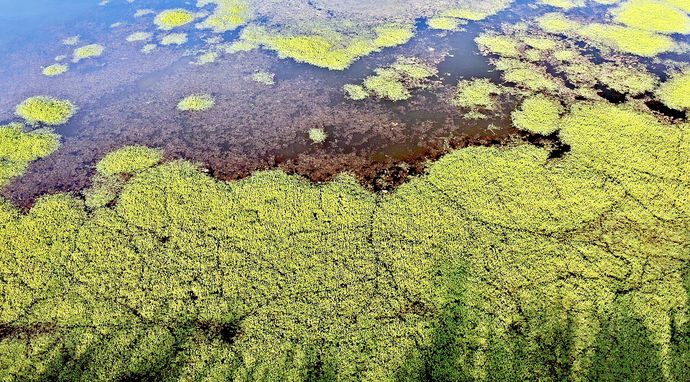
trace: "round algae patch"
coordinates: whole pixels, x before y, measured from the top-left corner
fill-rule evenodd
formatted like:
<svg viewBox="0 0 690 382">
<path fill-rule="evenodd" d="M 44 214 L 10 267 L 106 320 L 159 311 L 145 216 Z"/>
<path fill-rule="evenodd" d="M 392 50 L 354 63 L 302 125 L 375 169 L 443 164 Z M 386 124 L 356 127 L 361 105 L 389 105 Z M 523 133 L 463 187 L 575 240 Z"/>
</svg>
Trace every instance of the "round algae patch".
<svg viewBox="0 0 690 382">
<path fill-rule="evenodd" d="M 542 95 L 538 95 L 526 99 L 519 110 L 512 113 L 513 124 L 519 129 L 542 135 L 548 135 L 554 132 L 558 129 L 558 124 L 560 115 L 563 111 L 562 105 L 557 101 Z"/>
<path fill-rule="evenodd" d="M 160 29 L 165 30 L 169 30 L 181 26 L 188 24 L 194 20 L 194 15 L 190 12 L 186 10 L 182 9 L 172 9 L 170 10 L 166 10 L 158 14 L 154 20 L 154 22 Z"/>
<path fill-rule="evenodd" d="M 309 130 L 309 138 L 311 139 L 313 143 L 318 144 L 325 142 L 328 136 L 326 132 L 322 129 L 318 128 L 313 128 Z"/>
<path fill-rule="evenodd" d="M 159 150 L 137 145 L 123 147 L 108 154 L 97 164 L 97 171 L 101 174 L 105 175 L 132 174 L 140 172 L 157 164 L 161 161 L 162 155 Z"/>
<path fill-rule="evenodd" d="M 65 123 L 72 117 L 76 110 L 76 106 L 68 100 L 63 100 L 45 96 L 35 96 L 27 99 L 17 106 L 15 113 L 26 120 L 29 124 L 37 124 L 42 123 L 48 125 L 60 125 Z"/>
<path fill-rule="evenodd" d="M 212 95 L 206 94 L 193 94 L 183 99 L 178 103 L 177 108 L 182 111 L 204 111 L 209 109 L 215 105 L 215 100 Z"/>
<path fill-rule="evenodd" d="M 457 30 L 460 24 L 460 20 L 455 18 L 447 17 L 437 17 L 429 19 L 428 24 L 429 28 L 433 29 L 444 30 L 451 30 L 449 31 Z"/>
<path fill-rule="evenodd" d="M 68 66 L 64 64 L 54 64 L 44 68 L 42 72 L 44 75 L 52 77 L 52 76 L 56 76 L 64 73 L 68 71 Z"/>
<path fill-rule="evenodd" d="M 97 44 L 92 44 L 80 47 L 74 50 L 73 55 L 73 62 L 78 62 L 83 59 L 91 58 L 101 56 L 104 50 L 104 46 Z"/>
<path fill-rule="evenodd" d="M 690 69 L 682 74 L 674 76 L 668 81 L 661 85 L 657 93 L 657 95 L 662 102 L 668 106 L 675 109 L 681 110 L 685 109 L 690 111 Z"/>
<path fill-rule="evenodd" d="M 652 0 L 631 0 L 621 5 L 615 12 L 615 21 L 632 27 L 654 32 L 667 33 L 671 34 L 676 33 L 686 34 L 690 33 L 690 16 L 685 12 L 665 2 Z"/>
</svg>

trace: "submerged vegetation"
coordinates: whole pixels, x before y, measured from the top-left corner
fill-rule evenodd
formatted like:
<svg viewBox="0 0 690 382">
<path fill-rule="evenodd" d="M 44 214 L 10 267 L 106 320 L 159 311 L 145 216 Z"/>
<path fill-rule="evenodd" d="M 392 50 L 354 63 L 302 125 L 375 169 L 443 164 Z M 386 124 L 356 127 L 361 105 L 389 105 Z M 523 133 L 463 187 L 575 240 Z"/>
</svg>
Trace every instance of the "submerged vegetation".
<svg viewBox="0 0 690 382">
<path fill-rule="evenodd" d="M 99 44 L 89 44 L 91 45 L 86 45 L 78 48 L 74 50 L 73 55 L 73 62 L 78 62 L 84 59 L 92 58 L 96 57 L 101 56 L 104 50 L 103 46 Z"/>
<path fill-rule="evenodd" d="M 123 174 L 135 174 L 153 166 L 159 163 L 162 158 L 162 153 L 158 150 L 142 146 L 127 146 L 106 155 L 97 165 L 97 170 L 100 174 L 108 176 Z"/>
<path fill-rule="evenodd" d="M 64 64 L 54 64 L 44 68 L 42 72 L 45 75 L 51 77 L 59 75 L 64 73 L 68 71 L 68 66 Z"/>
<path fill-rule="evenodd" d="M 309 138 L 313 143 L 318 144 L 325 142 L 328 137 L 327 133 L 322 129 L 318 128 L 313 128 L 308 131 Z"/>
<path fill-rule="evenodd" d="M 154 22 L 160 30 L 169 30 L 191 23 L 194 19 L 194 14 L 189 11 L 182 9 L 169 9 L 171 10 L 166 10 L 160 13 L 155 17 Z"/>
<path fill-rule="evenodd" d="M 6 186 L 10 179 L 23 173 L 31 161 L 47 156 L 57 149 L 59 145 L 59 136 L 48 130 L 37 130 L 30 132 L 24 132 L 25 126 L 20 123 L 12 123 L 0 127 L 0 187 Z"/>
<path fill-rule="evenodd" d="M 348 97 L 353 100 L 362 100 L 370 96 L 374 96 L 392 101 L 402 101 L 411 98 L 411 90 L 418 88 L 422 88 L 428 85 L 428 80 L 437 75 L 437 70 L 431 65 L 413 57 L 398 57 L 392 65 L 375 69 L 375 74 L 364 79 L 362 85 L 346 84 L 343 89 Z"/>
<path fill-rule="evenodd" d="M 177 108 L 182 111 L 205 111 L 211 108 L 215 105 L 215 99 L 212 95 L 208 94 L 193 94 L 188 96 L 183 99 L 178 103 Z"/>
<path fill-rule="evenodd" d="M 76 111 L 76 107 L 72 102 L 47 96 L 34 96 L 25 100 L 16 107 L 15 113 L 31 124 L 59 125 L 67 123 L 69 119 L 73 116 Z"/>
</svg>

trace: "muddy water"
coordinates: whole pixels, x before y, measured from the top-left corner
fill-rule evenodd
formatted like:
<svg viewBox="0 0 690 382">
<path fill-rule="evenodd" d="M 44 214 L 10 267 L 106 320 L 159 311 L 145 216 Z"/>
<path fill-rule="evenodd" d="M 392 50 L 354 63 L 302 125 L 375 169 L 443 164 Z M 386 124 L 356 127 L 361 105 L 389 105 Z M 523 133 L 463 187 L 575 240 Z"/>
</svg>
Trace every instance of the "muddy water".
<svg viewBox="0 0 690 382">
<path fill-rule="evenodd" d="M 347 71 L 335 72 L 283 59 L 265 50 L 223 56 L 215 63 L 201 66 L 192 64 L 205 39 L 215 37 L 211 31 L 190 33 L 190 41 L 182 47 L 159 47 L 151 54 L 140 53 L 141 45 L 124 41 L 131 32 L 153 29 L 151 15 L 134 19 L 133 12 L 139 8 L 166 9 L 178 6 L 192 9 L 194 5 L 179 1 L 136 1 L 136 7 L 123 0 L 113 0 L 106 6 L 98 6 L 95 1 L 72 1 L 28 0 L 19 4 L 14 1 L 0 1 L 6 11 L 0 29 L 0 54 L 6 58 L 0 70 L 0 122 L 12 122 L 14 106 L 27 97 L 44 94 L 71 100 L 81 108 L 69 123 L 56 129 L 63 139 L 59 151 L 32 164 L 25 175 L 17 178 L 1 192 L 20 206 L 30 206 L 39 195 L 58 192 L 78 192 L 88 186 L 97 161 L 108 152 L 128 144 L 139 144 L 162 148 L 168 161 L 180 158 L 198 162 L 219 179 L 238 179 L 258 170 L 279 167 L 317 182 L 325 181 L 342 172 L 352 172 L 371 190 L 389 190 L 413 175 L 424 171 L 426 163 L 451 149 L 469 145 L 494 145 L 517 139 L 528 139 L 511 127 L 509 111 L 516 106 L 508 101 L 494 118 L 469 121 L 449 101 L 460 78 L 486 77 L 500 83 L 500 75 L 479 52 L 473 40 L 482 30 L 506 21 L 514 22 L 531 13 L 542 12 L 525 1 L 482 22 L 469 24 L 463 32 L 445 33 L 427 29 L 424 19 L 418 20 L 416 35 L 411 42 L 359 60 Z M 373 99 L 357 102 L 346 99 L 341 89 L 345 83 L 359 83 L 379 66 L 392 63 L 398 55 L 413 56 L 438 63 L 439 73 L 432 88 L 415 91 L 412 100 L 397 103 Z M 104 56 L 72 65 L 69 72 L 51 79 L 42 75 L 41 67 L 54 63 L 54 57 L 70 53 L 73 48 L 61 44 L 62 39 L 78 34 L 83 44 L 98 43 L 107 47 Z M 196 92 L 212 93 L 217 106 L 204 113 L 180 113 L 175 106 L 181 98 Z M 254 82 L 250 76 L 260 69 L 275 73 L 276 85 L 267 86 Z M 323 128 L 329 135 L 325 143 L 316 146 L 307 137 L 310 128 Z M 238 37 L 238 30 L 221 35 L 226 43 Z"/>
</svg>

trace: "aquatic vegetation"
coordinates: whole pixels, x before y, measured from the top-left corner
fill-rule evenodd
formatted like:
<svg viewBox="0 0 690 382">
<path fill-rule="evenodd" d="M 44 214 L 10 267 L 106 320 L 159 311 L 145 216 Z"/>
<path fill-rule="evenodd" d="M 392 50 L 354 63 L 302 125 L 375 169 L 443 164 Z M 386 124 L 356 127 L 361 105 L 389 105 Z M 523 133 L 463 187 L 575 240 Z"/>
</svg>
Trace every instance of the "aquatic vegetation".
<svg viewBox="0 0 690 382">
<path fill-rule="evenodd" d="M 146 44 L 141 48 L 141 52 L 145 54 L 148 54 L 154 51 L 157 47 L 157 45 L 155 44 Z"/>
<path fill-rule="evenodd" d="M 690 110 L 690 70 L 672 76 L 668 81 L 667 81 L 662 84 L 656 92 L 656 96 L 665 104 L 670 107 L 679 110 Z"/>
<path fill-rule="evenodd" d="M 540 4 L 549 5 L 554 7 L 561 8 L 567 10 L 578 7 L 581 7 L 585 5 L 585 0 L 540 0 Z"/>
<path fill-rule="evenodd" d="M 257 72 L 252 75 L 252 79 L 256 82 L 260 83 L 267 86 L 271 86 L 275 84 L 275 79 L 274 81 L 275 74 L 273 73 L 268 72 L 264 71 L 260 71 L 258 72 Z"/>
<path fill-rule="evenodd" d="M 175 45 L 181 45 L 185 44 L 188 40 L 187 34 L 182 32 L 178 33 L 171 33 L 166 35 L 161 38 L 160 43 L 160 44 L 164 46 Z"/>
<path fill-rule="evenodd" d="M 400 74 L 396 71 L 391 69 L 377 69 L 376 74 L 365 79 L 363 85 L 366 89 L 381 98 L 393 101 L 401 101 L 411 98 L 411 94 L 405 85 Z"/>
<path fill-rule="evenodd" d="M 579 57 L 580 55 L 577 51 L 569 49 L 562 49 L 553 52 L 553 57 L 560 61 L 572 61 Z"/>
<path fill-rule="evenodd" d="M 556 79 L 547 73 L 544 69 L 533 64 L 515 59 L 505 58 L 501 58 L 494 63 L 497 69 L 503 71 L 503 80 L 513 83 L 523 88 L 533 92 L 541 91 L 552 92 L 556 92 L 564 86 Z"/>
<path fill-rule="evenodd" d="M 538 50 L 550 50 L 555 49 L 558 45 L 554 40 L 544 37 L 526 36 L 521 38 L 522 42 L 531 47 Z"/>
<path fill-rule="evenodd" d="M 564 14 L 560 13 L 548 13 L 536 19 L 538 24 L 545 32 L 556 34 L 570 32 L 577 29 L 582 25 L 574 21 L 568 19 Z"/>
<path fill-rule="evenodd" d="M 80 36 L 76 35 L 63 39 L 62 42 L 63 44 L 69 46 L 77 45 L 78 44 L 80 40 Z"/>
<path fill-rule="evenodd" d="M 665 0 L 665 2 L 670 4 L 689 13 L 690 13 L 690 4 L 685 0 Z"/>
<path fill-rule="evenodd" d="M 25 170 L 29 163 L 37 159 L 48 156 L 59 147 L 59 136 L 51 131 L 47 130 L 37 130 L 30 132 L 24 132 L 24 125 L 20 123 L 11 123 L 11 124 L 0 126 L 0 187 L 4 187 L 13 177 L 21 175 Z"/>
<path fill-rule="evenodd" d="M 445 11 L 439 16 L 444 17 L 449 17 L 469 20 L 476 21 L 482 20 L 495 13 L 499 9 L 495 9 L 492 11 L 484 11 L 474 10 L 466 8 L 458 8 Z"/>
<path fill-rule="evenodd" d="M 485 33 L 475 38 L 475 41 L 483 51 L 498 55 L 505 57 L 516 57 L 520 55 L 516 40 L 508 36 L 488 34 Z"/>
<path fill-rule="evenodd" d="M 240 26 L 244 25 L 252 16 L 249 6 L 244 0 L 199 0 L 196 6 L 201 7 L 211 4 L 215 4 L 216 8 L 214 12 L 203 21 L 197 25 L 198 28 L 205 29 L 211 29 L 217 33 L 222 33 L 236 29 Z"/>
<path fill-rule="evenodd" d="M 67 123 L 69 119 L 73 116 L 77 108 L 72 102 L 47 96 L 33 96 L 25 100 L 16 107 L 15 114 L 24 119 L 29 123 L 33 125 L 39 124 L 52 125 L 59 125 Z"/>
<path fill-rule="evenodd" d="M 502 89 L 488 79 L 482 78 L 467 80 L 462 80 L 458 83 L 457 92 L 452 101 L 455 106 L 476 111 L 478 109 L 494 110 L 498 107 L 497 97 L 503 93 Z"/>
<path fill-rule="evenodd" d="M 205 111 L 209 109 L 215 105 L 215 99 L 212 95 L 208 94 L 193 94 L 188 96 L 183 99 L 178 103 L 177 108 L 182 111 Z"/>
<path fill-rule="evenodd" d="M 178 27 L 183 26 L 193 21 L 195 17 L 193 13 L 187 10 L 178 8 L 179 9 L 171 9 L 163 11 L 156 16 L 154 20 L 155 25 L 157 25 L 159 29 L 164 30 L 170 30 Z"/>
<path fill-rule="evenodd" d="M 104 51 L 104 47 L 99 44 L 90 44 L 78 48 L 74 50 L 73 55 L 73 62 L 77 63 L 82 60 L 96 57 L 101 56 Z"/>
<path fill-rule="evenodd" d="M 438 71 L 436 68 L 420 60 L 413 57 L 398 57 L 395 62 L 389 67 L 403 76 L 408 83 L 421 81 L 437 75 Z"/>
<path fill-rule="evenodd" d="M 42 72 L 44 75 L 52 77 L 52 76 L 56 76 L 64 73 L 68 71 L 68 66 L 64 64 L 54 64 L 44 68 Z"/>
<path fill-rule="evenodd" d="M 146 41 L 150 40 L 153 36 L 153 34 L 149 32 L 135 32 L 126 37 L 127 42 L 135 42 Z"/>
<path fill-rule="evenodd" d="M 259 48 L 259 45 L 248 41 L 240 40 L 241 41 L 236 41 L 230 44 L 228 44 L 222 49 L 227 53 L 232 54 L 240 52 L 247 52 Z"/>
<path fill-rule="evenodd" d="M 369 93 L 363 86 L 354 84 L 346 84 L 343 88 L 344 92 L 345 92 L 347 97 L 352 100 L 363 100 L 369 97 Z"/>
<path fill-rule="evenodd" d="M 615 21 L 624 24 L 628 26 L 653 32 L 668 33 L 668 34 L 679 33 L 686 34 L 690 33 L 690 17 L 687 13 L 666 2 L 657 0 L 628 0 L 613 12 Z"/>
<path fill-rule="evenodd" d="M 98 162 L 96 168 L 99 173 L 105 176 L 110 176 L 124 174 L 136 174 L 161 162 L 162 158 L 162 154 L 160 150 L 138 145 L 126 146 L 108 154 Z"/>
<path fill-rule="evenodd" d="M 246 43 L 266 48 L 277 52 L 280 58 L 291 58 L 299 62 L 303 62 L 332 70 L 343 70 L 349 67 L 355 60 L 386 48 L 404 44 L 413 37 L 412 27 L 391 24 L 375 28 L 375 36 L 365 36 L 349 37 L 334 31 L 325 34 L 291 35 L 274 34 L 259 26 L 247 27 L 242 31 L 241 38 Z"/>
<path fill-rule="evenodd" d="M 134 13 L 134 17 L 142 17 L 150 14 L 154 14 L 156 12 L 151 9 L 139 9 Z"/>
<path fill-rule="evenodd" d="M 428 20 L 428 24 L 429 28 L 433 29 L 454 31 L 458 29 L 460 25 L 460 20 L 450 17 L 435 17 Z"/>
<path fill-rule="evenodd" d="M 323 129 L 319 128 L 313 128 L 309 130 L 308 134 L 309 138 L 313 143 L 318 144 L 325 142 L 328 137 L 328 135 Z"/>
<path fill-rule="evenodd" d="M 91 187 L 83 192 L 85 206 L 91 210 L 104 207 L 113 202 L 116 198 L 125 183 L 124 180 L 117 176 L 108 176 L 98 173 L 94 178 Z"/>
<path fill-rule="evenodd" d="M 219 53 L 215 51 L 209 51 L 204 53 L 197 57 L 197 59 L 194 63 L 197 65 L 204 65 L 216 62 L 219 57 Z"/>
<path fill-rule="evenodd" d="M 543 95 L 535 95 L 524 100 L 519 110 L 516 110 L 512 115 L 513 124 L 519 129 L 542 135 L 549 135 L 557 130 L 560 117 L 564 110 L 560 102 L 556 100 Z"/>
<path fill-rule="evenodd" d="M 671 50 L 675 44 L 671 37 L 643 30 L 615 25 L 610 25 L 594 23 L 583 27 L 578 32 L 580 35 L 594 41 L 623 52 L 632 53 L 641 56 L 651 57 L 663 52 Z"/>
</svg>

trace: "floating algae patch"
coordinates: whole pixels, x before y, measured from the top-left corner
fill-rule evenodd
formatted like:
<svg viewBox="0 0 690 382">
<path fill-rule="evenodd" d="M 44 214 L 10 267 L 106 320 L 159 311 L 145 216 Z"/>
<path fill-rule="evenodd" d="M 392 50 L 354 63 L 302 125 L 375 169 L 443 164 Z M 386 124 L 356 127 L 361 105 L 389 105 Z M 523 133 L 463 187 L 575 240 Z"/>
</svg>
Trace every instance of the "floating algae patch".
<svg viewBox="0 0 690 382">
<path fill-rule="evenodd" d="M 97 165 L 97 170 L 100 174 L 108 176 L 123 174 L 134 174 L 140 172 L 157 164 L 161 161 L 162 155 L 159 150 L 142 146 L 127 146 L 106 155 Z"/>
<path fill-rule="evenodd" d="M 89 44 L 91 45 L 86 45 L 78 48 L 74 50 L 73 55 L 73 62 L 77 63 L 82 60 L 96 57 L 101 56 L 104 50 L 103 46 L 99 44 Z"/>
<path fill-rule="evenodd" d="M 139 42 L 146 41 L 150 40 L 153 36 L 154 35 L 150 32 L 133 32 L 133 33 L 127 36 L 126 39 L 129 42 Z"/>
<path fill-rule="evenodd" d="M 428 20 L 428 24 L 429 28 L 434 29 L 442 30 L 453 31 L 457 30 L 461 25 L 461 21 L 455 18 L 449 17 L 435 17 Z"/>
<path fill-rule="evenodd" d="M 654 32 L 665 33 L 671 34 L 676 33 L 686 34 L 690 33 L 690 16 L 684 11 L 662 0 L 628 0 L 613 12 L 615 16 L 614 20 L 619 23 L 632 27 Z"/>
<path fill-rule="evenodd" d="M 498 97 L 503 93 L 503 89 L 499 86 L 495 84 L 488 79 L 472 79 L 470 80 L 461 80 L 457 86 L 457 91 L 452 101 L 455 106 L 473 111 L 485 110 L 492 111 L 496 110 L 499 104 Z"/>
<path fill-rule="evenodd" d="M 72 102 L 47 96 L 35 96 L 26 99 L 15 108 L 15 114 L 23 118 L 29 123 L 35 125 L 39 124 L 52 125 L 59 125 L 67 123 L 69 119 L 73 116 L 77 108 Z"/>
<path fill-rule="evenodd" d="M 269 86 L 271 86 L 275 84 L 275 78 L 274 80 L 275 75 L 276 74 L 264 71 L 260 71 L 260 72 L 255 73 L 252 75 L 252 79 L 257 82 L 264 85 Z"/>
<path fill-rule="evenodd" d="M 30 132 L 25 132 L 23 123 L 12 123 L 0 127 L 0 187 L 6 186 L 10 179 L 23 173 L 30 162 L 49 155 L 59 147 L 59 136 L 51 131 L 47 130 L 37 130 Z"/>
<path fill-rule="evenodd" d="M 350 98 L 354 100 L 362 100 L 370 95 L 374 95 L 380 98 L 395 101 L 400 101 L 408 99 L 412 97 L 411 90 L 424 87 L 428 84 L 427 80 L 437 74 L 437 70 L 428 64 L 412 57 L 399 57 L 393 65 L 386 67 L 377 68 L 374 75 L 365 78 L 361 86 L 351 84 L 345 85 L 344 89 Z"/>
<path fill-rule="evenodd" d="M 162 37 L 160 41 L 161 45 L 165 46 L 174 45 L 181 45 L 185 44 L 188 40 L 188 37 L 186 33 L 181 32 L 179 33 L 171 33 L 166 35 Z"/>
<path fill-rule="evenodd" d="M 45 76 L 53 77 L 64 73 L 68 71 L 68 66 L 64 64 L 54 64 L 44 68 L 42 72 Z"/>
<path fill-rule="evenodd" d="M 178 103 L 177 108 L 182 111 L 205 111 L 209 109 L 215 105 L 215 99 L 212 95 L 200 93 L 201 94 L 193 94 L 188 96 L 183 99 Z"/>
<path fill-rule="evenodd" d="M 513 112 L 512 117 L 514 125 L 522 130 L 542 135 L 550 135 L 558 129 L 560 117 L 564 110 L 560 102 L 554 99 L 541 95 L 535 95 L 524 100 L 519 110 Z"/>
<path fill-rule="evenodd" d="M 198 7 L 203 7 L 210 4 L 214 4 L 215 8 L 214 12 L 204 20 L 197 25 L 197 28 L 204 29 L 211 29 L 217 33 L 222 33 L 233 30 L 247 23 L 252 17 L 252 13 L 248 3 L 243 0 L 200 0 L 196 2 Z"/>
<path fill-rule="evenodd" d="M 504 35 L 482 34 L 474 40 L 484 52 L 498 55 L 504 57 L 518 57 L 520 54 L 516 40 L 509 36 Z"/>
<path fill-rule="evenodd" d="M 577 33 L 582 36 L 596 42 L 623 52 L 630 53 L 646 57 L 652 57 L 664 52 L 670 51 L 674 48 L 675 44 L 671 37 L 643 30 L 616 25 L 609 25 L 596 23 L 592 23 L 581 28 Z"/>
<path fill-rule="evenodd" d="M 164 30 L 170 30 L 179 27 L 183 26 L 192 22 L 195 18 L 193 13 L 184 9 L 170 9 L 162 12 L 157 15 L 154 20 L 155 25 L 157 25 L 159 29 Z"/>
<path fill-rule="evenodd" d="M 673 75 L 670 79 L 662 84 L 656 92 L 657 97 L 665 104 L 673 109 L 682 110 L 690 110 L 690 70 Z"/>
<path fill-rule="evenodd" d="M 574 8 L 581 7 L 585 6 L 585 0 L 539 0 L 540 4 L 548 5 L 553 7 L 560 8 L 565 10 L 569 10 Z"/>
<path fill-rule="evenodd" d="M 318 144 L 325 142 L 328 137 L 327 133 L 322 129 L 318 128 L 313 128 L 309 130 L 308 134 L 309 138 L 313 143 Z"/>
</svg>

